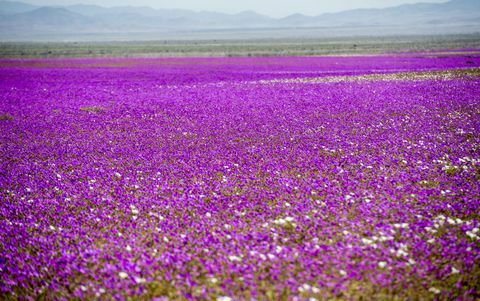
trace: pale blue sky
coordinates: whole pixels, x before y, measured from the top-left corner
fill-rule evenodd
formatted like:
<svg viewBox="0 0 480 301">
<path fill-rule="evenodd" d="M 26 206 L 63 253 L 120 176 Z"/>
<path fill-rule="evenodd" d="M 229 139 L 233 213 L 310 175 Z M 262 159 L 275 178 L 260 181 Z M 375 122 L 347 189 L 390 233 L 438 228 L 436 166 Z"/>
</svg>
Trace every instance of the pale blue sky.
<svg viewBox="0 0 480 301">
<path fill-rule="evenodd" d="M 25 2 L 40 5 L 55 5 L 76 4 L 80 3 L 87 4 L 95 4 L 103 6 L 121 6 L 125 5 L 144 6 L 150 6 L 156 8 L 179 8 L 197 10 L 197 11 L 204 10 L 231 13 L 236 13 L 245 10 L 253 10 L 260 13 L 276 17 L 280 17 L 295 13 L 301 13 L 309 15 L 316 15 L 327 12 L 335 12 L 343 10 L 358 8 L 379 8 L 393 6 L 407 3 L 428 2 L 432 3 L 447 2 L 447 0 L 169 0 L 107 0 L 103 1 L 93 0 L 22 0 Z"/>
</svg>

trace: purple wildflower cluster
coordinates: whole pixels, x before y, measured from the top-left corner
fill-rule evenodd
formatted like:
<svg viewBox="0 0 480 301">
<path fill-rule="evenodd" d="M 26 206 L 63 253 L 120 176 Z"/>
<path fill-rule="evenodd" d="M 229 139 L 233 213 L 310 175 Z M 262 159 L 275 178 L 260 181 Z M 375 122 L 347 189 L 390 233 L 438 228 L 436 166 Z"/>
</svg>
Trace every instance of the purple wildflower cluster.
<svg viewBox="0 0 480 301">
<path fill-rule="evenodd" d="M 470 300 L 479 299 L 480 121 L 480 53 L 422 54 L 378 56 L 303 58 L 221 58 L 0 60 L 0 299 L 69 299 L 242 300 L 405 299 L 412 300 L 449 299 Z"/>
</svg>

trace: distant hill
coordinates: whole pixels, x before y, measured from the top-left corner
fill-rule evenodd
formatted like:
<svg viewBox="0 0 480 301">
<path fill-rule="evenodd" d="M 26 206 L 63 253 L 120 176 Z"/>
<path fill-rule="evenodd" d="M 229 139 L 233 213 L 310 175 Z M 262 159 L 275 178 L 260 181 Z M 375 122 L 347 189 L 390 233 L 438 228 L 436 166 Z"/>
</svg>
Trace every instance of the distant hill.
<svg viewBox="0 0 480 301">
<path fill-rule="evenodd" d="M 2 1 L 0 1 L 0 13 L 5 14 L 13 14 L 22 13 L 34 10 L 34 9 L 39 8 L 36 6 L 20 2 Z"/>
<path fill-rule="evenodd" d="M 40 7 L 27 12 L 5 16 L 0 24 L 7 26 L 12 29 L 32 30 L 36 31 L 41 30 L 50 30 L 54 29 L 59 31 L 75 29 L 80 30 L 95 29 L 96 25 L 100 25 L 100 23 L 94 19 L 70 11 L 64 8 L 52 7 Z"/>
<path fill-rule="evenodd" d="M 59 7 L 41 7 L 20 2 L 0 1 L 0 39 L 11 37 L 16 37 L 40 35 L 54 35 L 59 32 L 72 33 L 72 37 L 79 32 L 95 34 L 99 32 L 106 33 L 162 32 L 183 31 L 228 30 L 238 29 L 259 30 L 295 28 L 330 28 L 351 27 L 357 30 L 362 27 L 393 28 L 399 33 L 411 34 L 416 32 L 416 29 L 435 32 L 437 27 L 440 34 L 441 30 L 458 28 L 459 33 L 466 32 L 480 32 L 480 0 L 452 0 L 445 3 L 427 3 L 409 4 L 381 9 L 358 9 L 312 16 L 294 14 L 284 18 L 277 19 L 262 15 L 252 11 L 246 11 L 235 14 L 228 14 L 204 11 L 199 12 L 195 11 L 176 9 L 155 9 L 148 7 L 134 7 L 130 6 L 106 7 L 82 4 Z"/>
</svg>

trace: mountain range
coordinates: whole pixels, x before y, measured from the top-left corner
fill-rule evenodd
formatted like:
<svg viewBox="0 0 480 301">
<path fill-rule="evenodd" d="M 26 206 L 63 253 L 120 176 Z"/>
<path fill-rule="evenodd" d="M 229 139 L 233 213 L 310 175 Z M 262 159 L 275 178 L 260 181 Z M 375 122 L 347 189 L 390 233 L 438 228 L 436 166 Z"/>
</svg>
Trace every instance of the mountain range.
<svg viewBox="0 0 480 301">
<path fill-rule="evenodd" d="M 274 18 L 259 14 L 253 11 L 245 11 L 235 14 L 229 14 L 206 11 L 195 11 L 179 9 L 155 9 L 148 7 L 120 6 L 116 7 L 106 7 L 82 4 L 66 6 L 38 6 L 20 2 L 0 1 L 0 38 L 7 36 L 17 36 L 37 34 L 80 33 L 113 33 L 158 32 L 244 29 L 248 30 L 263 29 L 313 28 L 364 27 L 391 27 L 416 29 L 416 27 L 429 28 L 441 27 L 446 28 L 457 26 L 460 31 L 480 32 L 480 0 L 452 0 L 444 3 L 426 3 L 408 4 L 382 9 L 357 9 L 334 13 L 328 13 L 315 16 L 309 16 L 301 14 L 295 14 L 282 18 Z"/>
</svg>

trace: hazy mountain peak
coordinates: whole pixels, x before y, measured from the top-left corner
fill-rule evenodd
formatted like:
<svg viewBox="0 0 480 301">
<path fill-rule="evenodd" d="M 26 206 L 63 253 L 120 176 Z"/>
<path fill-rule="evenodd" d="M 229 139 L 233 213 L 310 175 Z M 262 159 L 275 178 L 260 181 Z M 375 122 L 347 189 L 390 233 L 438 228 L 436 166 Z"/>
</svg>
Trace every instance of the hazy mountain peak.
<svg viewBox="0 0 480 301">
<path fill-rule="evenodd" d="M 73 32 L 87 30 L 91 32 L 153 32 L 186 30 L 222 30 L 248 28 L 330 28 L 349 27 L 358 30 L 363 27 L 388 28 L 397 27 L 398 33 L 406 33 L 404 28 L 421 28 L 431 31 L 438 30 L 439 26 L 446 28 L 461 28 L 458 32 L 480 32 L 480 0 L 452 0 L 444 3 L 427 3 L 407 4 L 381 9 L 358 9 L 312 16 L 296 13 L 283 18 L 276 19 L 263 15 L 251 10 L 247 10 L 234 14 L 230 14 L 208 11 L 196 11 L 180 9 L 154 9 L 150 7 L 129 6 L 104 7 L 95 5 L 81 4 L 59 7 L 40 7 L 19 2 L 7 1 L 0 1 L 0 38 L 4 34 L 9 34 L 15 36 L 25 34 L 25 28 L 43 33 L 48 32 L 54 33 L 60 29 Z M 418 29 L 413 32 L 418 33 Z"/>
</svg>

